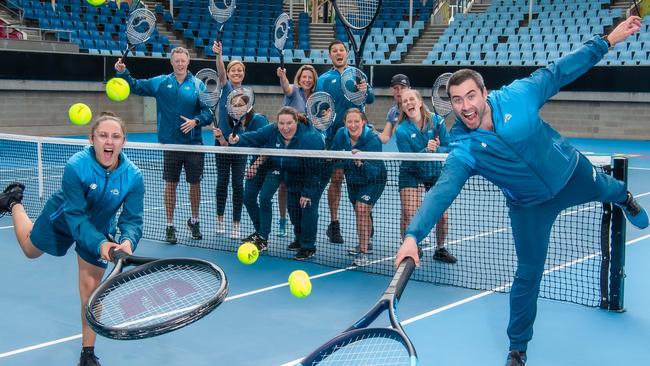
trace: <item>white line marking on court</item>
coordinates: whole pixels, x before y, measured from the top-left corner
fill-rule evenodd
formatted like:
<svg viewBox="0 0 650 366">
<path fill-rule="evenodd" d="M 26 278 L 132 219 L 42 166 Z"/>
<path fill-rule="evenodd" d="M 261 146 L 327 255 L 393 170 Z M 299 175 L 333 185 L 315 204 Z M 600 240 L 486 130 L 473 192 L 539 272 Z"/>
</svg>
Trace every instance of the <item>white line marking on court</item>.
<svg viewBox="0 0 650 366">
<path fill-rule="evenodd" d="M 512 285 L 512 281 L 510 283 L 497 287 L 457 301 L 410 318 L 400 322 L 404 326 L 412 323 L 432 316 L 454 308 L 479 299 L 497 292 L 501 292 Z M 590 259 L 601 254 L 598 252 L 584 257 L 549 269 L 544 271 L 544 275 L 551 273 L 556 271 Z M 643 236 L 626 242 L 626 246 L 633 244 L 646 239 L 650 238 L 650 234 L 648 234 Z M 295 366 L 299 364 L 302 358 L 292 360 L 279 366 Z"/>
<path fill-rule="evenodd" d="M 486 291 L 430 311 L 402 321 L 401 324 L 406 325 L 467 303 L 474 301 L 510 286 L 511 283 Z M 2 353 L 0 353 L 0 359 L 18 354 L 81 338 L 81 334 L 72 336 L 19 349 Z M 228 297 L 223 301 L 229 301 L 269 291 L 283 287 L 288 286 L 288 283 L 284 283 Z M 588 256 L 552 268 L 544 272 L 544 274 L 550 273 L 583 261 L 592 258 L 600 253 L 595 253 Z M 310 277 L 311 280 L 344 272 L 351 268 L 355 268 L 355 266 L 345 268 L 331 271 Z M 479 234 L 455 241 L 469 240 L 508 229 L 507 228 Z M 646 235 L 626 242 L 626 246 L 650 238 L 650 234 Z M 287 366 L 297 365 L 302 358 L 280 365 Z M 650 191 L 634 197 L 640 197 L 650 195 Z M 12 225 L 7 227 L 0 227 L 0 229 L 12 228 Z"/>
</svg>

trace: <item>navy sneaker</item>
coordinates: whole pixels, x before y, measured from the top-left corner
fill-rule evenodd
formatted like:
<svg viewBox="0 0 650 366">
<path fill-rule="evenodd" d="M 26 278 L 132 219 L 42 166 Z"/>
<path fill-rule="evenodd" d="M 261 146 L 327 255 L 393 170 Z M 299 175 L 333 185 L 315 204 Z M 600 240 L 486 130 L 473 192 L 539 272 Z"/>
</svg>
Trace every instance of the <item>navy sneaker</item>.
<svg viewBox="0 0 650 366">
<path fill-rule="evenodd" d="M 101 366 L 101 365 L 98 360 L 94 353 L 90 352 L 82 352 L 80 358 L 80 360 L 78 366 Z"/>
<path fill-rule="evenodd" d="M 187 225 L 190 230 L 191 234 L 191 238 L 194 240 L 201 240 L 202 238 L 202 234 L 200 230 L 200 224 L 198 220 L 194 223 L 193 223 L 191 218 L 190 217 L 187 221 Z"/>
<path fill-rule="evenodd" d="M 344 239 L 341 235 L 339 221 L 332 221 L 329 225 L 327 229 L 326 234 L 330 241 L 330 242 L 339 244 L 344 243 Z"/>
<path fill-rule="evenodd" d="M 177 242 L 176 231 L 174 227 L 175 226 L 167 226 L 166 229 L 165 241 L 172 244 L 176 244 Z"/>
<path fill-rule="evenodd" d="M 621 204 L 617 204 L 623 211 L 627 219 L 631 224 L 640 229 L 644 229 L 648 227 L 649 221 L 647 213 L 645 209 L 637 202 L 632 194 L 628 191 L 626 201 Z"/>
<path fill-rule="evenodd" d="M 20 183 L 13 183 L 9 184 L 1 194 L 0 192 L 0 217 L 6 214 L 11 214 L 11 210 L 14 205 L 22 202 L 23 197 L 23 193 L 25 186 Z"/>
<path fill-rule="evenodd" d="M 514 350 L 511 350 L 508 355 L 506 363 L 506 366 L 525 366 L 526 360 L 526 352 L 522 352 Z"/>
<path fill-rule="evenodd" d="M 293 241 L 287 246 L 287 250 L 293 251 L 297 251 L 300 250 L 301 246 L 301 245 L 298 239 L 297 239 Z"/>
<path fill-rule="evenodd" d="M 434 260 L 435 260 L 447 263 L 456 263 L 457 261 L 456 257 L 452 254 L 444 247 L 440 248 L 437 248 L 434 253 L 433 256 Z"/>
<path fill-rule="evenodd" d="M 315 249 L 301 248 L 300 248 L 294 257 L 295 260 L 305 260 L 310 258 L 314 256 L 316 251 Z"/>
</svg>

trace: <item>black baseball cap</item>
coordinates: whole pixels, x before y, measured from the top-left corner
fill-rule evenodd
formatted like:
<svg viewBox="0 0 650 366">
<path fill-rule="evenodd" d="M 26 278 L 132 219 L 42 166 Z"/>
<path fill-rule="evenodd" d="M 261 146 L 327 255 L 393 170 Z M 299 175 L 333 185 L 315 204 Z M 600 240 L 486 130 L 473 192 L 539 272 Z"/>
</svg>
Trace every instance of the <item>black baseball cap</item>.
<svg viewBox="0 0 650 366">
<path fill-rule="evenodd" d="M 402 74 L 395 74 L 392 78 L 390 84 L 391 87 L 398 84 L 406 87 L 410 87 L 410 83 L 409 79 L 406 75 Z"/>
</svg>

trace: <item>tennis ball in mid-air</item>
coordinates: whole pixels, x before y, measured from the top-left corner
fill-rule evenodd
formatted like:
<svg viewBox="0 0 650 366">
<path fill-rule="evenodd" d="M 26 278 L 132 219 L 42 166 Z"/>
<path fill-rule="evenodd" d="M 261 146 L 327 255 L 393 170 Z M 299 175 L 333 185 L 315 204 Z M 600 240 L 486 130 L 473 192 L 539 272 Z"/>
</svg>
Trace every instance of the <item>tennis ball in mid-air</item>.
<svg viewBox="0 0 650 366">
<path fill-rule="evenodd" d="M 77 103 L 72 105 L 69 109 L 68 114 L 70 120 L 72 124 L 79 125 L 86 125 L 92 118 L 92 113 L 90 108 L 86 104 L 82 103 Z"/>
<path fill-rule="evenodd" d="M 130 87 L 127 81 L 118 77 L 116 77 L 109 80 L 106 85 L 106 93 L 109 99 L 113 101 L 119 102 L 127 99 L 130 93 Z"/>
<path fill-rule="evenodd" d="M 301 270 L 296 270 L 292 271 L 288 278 L 288 282 L 291 282 L 294 278 L 299 277 L 304 277 L 309 278 L 309 276 L 305 271 Z"/>
<path fill-rule="evenodd" d="M 106 0 L 86 0 L 88 4 L 92 5 L 93 6 L 99 6 L 105 3 Z"/>
<path fill-rule="evenodd" d="M 296 275 L 289 281 L 289 286 L 291 294 L 297 298 L 304 298 L 310 295 L 312 288 L 311 282 L 308 276 Z"/>
<path fill-rule="evenodd" d="M 244 264 L 248 265 L 254 263 L 258 258 L 259 253 L 256 245 L 251 242 L 245 242 L 238 248 L 237 255 L 239 260 Z"/>
</svg>

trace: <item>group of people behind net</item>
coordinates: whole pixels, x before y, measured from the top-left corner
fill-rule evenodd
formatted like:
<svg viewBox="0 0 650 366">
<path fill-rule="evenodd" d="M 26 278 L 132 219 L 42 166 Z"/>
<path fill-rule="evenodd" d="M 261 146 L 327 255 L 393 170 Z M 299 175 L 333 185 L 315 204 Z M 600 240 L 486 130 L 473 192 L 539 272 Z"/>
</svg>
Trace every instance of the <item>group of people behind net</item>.
<svg viewBox="0 0 650 366">
<path fill-rule="evenodd" d="M 326 232 L 331 242 L 342 242 L 337 216 L 342 180 L 345 175 L 349 199 L 354 207 L 358 229 L 358 245 L 349 250 L 358 265 L 367 264 L 373 228 L 372 208 L 383 191 L 388 177 L 383 160 L 339 160 L 318 158 L 318 150 L 379 151 L 394 132 L 400 152 L 450 152 L 441 174 L 435 164 L 420 161 L 400 165 L 399 184 L 402 205 L 400 225 L 403 241 L 395 258 L 396 265 L 409 256 L 419 265 L 419 246 L 436 224 L 438 244 L 434 258 L 448 263 L 457 261 L 442 245 L 447 225 L 446 211 L 471 175 L 480 175 L 496 184 L 506 197 L 517 256 L 517 267 L 510 293 L 510 318 L 507 331 L 510 343 L 506 366 L 523 366 L 527 359 L 527 346 L 532 338 L 538 296 L 552 224 L 563 209 L 590 201 L 611 202 L 620 207 L 630 223 L 643 230 L 649 226 L 648 215 L 622 182 L 594 169 L 589 160 L 539 116 L 539 110 L 559 89 L 585 73 L 603 57 L 607 50 L 641 29 L 641 18 L 632 15 L 606 36 L 595 35 L 579 48 L 525 78 L 488 93 L 481 74 L 467 69 L 456 71 L 447 84 L 456 121 L 449 135 L 441 119 L 425 109 L 420 93 L 409 88 L 408 78 L 398 73 L 390 83 L 397 104 L 389 111 L 384 132 L 375 133 L 362 110 L 353 106 L 341 95 L 340 74 L 347 66 L 348 53 L 343 42 L 332 42 L 328 50 L 334 67 L 319 78 L 311 66 L 302 66 L 291 85 L 283 68 L 277 71 L 286 98 L 272 125 L 265 116 L 250 110 L 244 120 L 241 133 L 231 133 L 234 127 L 222 97 L 219 107 L 219 125 L 213 127 L 216 144 L 303 150 L 300 156 L 259 156 L 253 157 L 225 154 L 218 157 L 217 218 L 219 231 L 225 232 L 224 216 L 228 178 L 233 184 L 233 223 L 230 236 L 240 238 L 241 206 L 245 204 L 256 231 L 247 238 L 265 250 L 271 229 L 272 199 L 277 189 L 284 190 L 295 237 L 288 249 L 297 251 L 295 258 L 303 260 L 314 256 L 319 202 L 327 183 L 331 222 Z M 113 249 L 132 254 L 142 236 L 145 186 L 142 171 L 121 152 L 127 137 L 125 125 L 117 115 L 106 113 L 97 118 L 91 128 L 88 147 L 70 157 L 65 166 L 61 189 L 51 196 L 36 221 L 32 222 L 22 203 L 25 186 L 19 182 L 10 183 L 0 194 L 0 215 L 11 214 L 17 240 L 26 257 L 37 258 L 44 253 L 62 257 L 73 244 L 78 255 L 79 285 L 82 313 L 82 349 L 79 366 L 99 366 L 94 351 L 95 336 L 83 316 L 84 307 L 101 280 Z M 212 124 L 213 112 L 198 101 L 195 78 L 187 70 L 189 55 L 186 49 L 175 48 L 170 58 L 174 73 L 143 80 L 133 79 L 120 59 L 115 65 L 116 72 L 130 83 L 133 93 L 156 97 L 158 108 L 158 139 L 161 144 L 201 145 L 201 127 Z M 183 168 L 190 187 L 191 217 L 186 221 L 194 240 L 202 237 L 199 225 L 200 182 L 204 165 L 204 153 L 164 151 L 165 204 L 167 215 L 166 241 L 177 242 L 173 219 L 177 186 Z M 336 119 L 324 136 L 304 119 L 305 101 L 313 91 L 326 91 L 334 98 Z M 220 44 L 213 45 L 225 95 L 243 84 L 245 65 L 236 60 L 224 68 Z M 363 82 L 357 87 L 368 90 L 367 104 L 375 99 L 371 88 Z M 430 189 L 419 209 L 422 190 Z M 305 156 L 304 150 L 314 150 L 314 157 Z"/>
<path fill-rule="evenodd" d="M 246 67 L 242 61 L 234 60 L 225 65 L 220 42 L 214 42 L 213 50 L 216 55 L 216 67 L 222 96 L 214 113 L 217 117 L 212 127 L 216 146 L 257 147 L 287 150 L 287 156 L 252 156 L 225 151 L 217 154 L 216 219 L 218 233 L 234 239 L 254 242 L 261 252 L 267 249 L 273 225 L 273 201 L 276 194 L 280 213 L 277 236 L 287 236 L 287 210 L 294 230 L 294 239 L 286 248 L 295 252 L 294 259 L 305 260 L 315 255 L 320 199 L 326 189 L 330 220 L 325 233 L 332 243 L 344 243 L 338 216 L 344 176 L 349 200 L 354 209 L 358 242 L 347 250 L 356 265 L 368 265 L 373 250 L 371 240 L 374 233 L 372 209 L 384 190 L 388 175 L 383 160 L 329 159 L 291 155 L 291 150 L 315 150 L 380 152 L 394 133 L 400 153 L 446 152 L 448 148 L 448 133 L 441 117 L 428 111 L 419 92 L 410 88 L 409 78 L 399 73 L 392 78 L 390 86 L 396 103 L 388 113 L 384 131 L 378 132 L 371 126 L 364 112 L 365 104 L 374 103 L 375 96 L 371 86 L 364 81 L 359 82 L 358 89 L 367 93 L 363 105 L 355 105 L 345 97 L 341 85 L 341 75 L 348 67 L 348 50 L 344 43 L 338 40 L 330 43 L 329 54 L 333 68 L 319 76 L 313 65 L 301 65 L 290 83 L 285 68 L 278 67 L 277 74 L 284 96 L 283 104 L 272 122 L 264 115 L 251 108 L 238 121 L 229 114 L 227 104 L 231 93 L 243 89 Z M 128 81 L 134 94 L 156 97 L 158 109 L 158 142 L 166 144 L 202 145 L 201 128 L 213 122 L 213 111 L 199 100 L 197 86 L 201 85 L 188 70 L 189 52 L 180 46 L 170 53 L 173 73 L 146 79 L 134 79 L 120 59 L 115 65 L 117 75 Z M 190 193 L 191 217 L 186 221 L 193 240 L 203 239 L 199 221 L 200 184 L 205 162 L 204 154 L 200 152 L 164 151 L 165 202 L 167 225 L 164 239 L 172 244 L 177 242 L 174 214 L 177 187 L 183 166 Z M 402 235 L 420 204 L 423 192 L 435 185 L 440 163 L 412 161 L 401 164 L 399 175 L 401 208 L 400 231 Z M 335 119 L 326 131 L 318 131 L 306 118 L 306 102 L 312 94 L 321 91 L 332 96 Z M 447 229 L 447 215 L 440 220 L 436 233 L 438 247 L 433 255 L 435 259 L 450 263 L 457 260 L 443 245 Z M 244 238 L 241 232 L 242 207 L 245 207 L 255 231 Z M 230 190 L 232 222 L 226 225 L 225 213 Z M 230 103 L 245 102 L 231 98 Z"/>
</svg>

